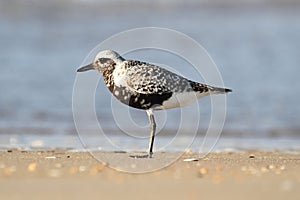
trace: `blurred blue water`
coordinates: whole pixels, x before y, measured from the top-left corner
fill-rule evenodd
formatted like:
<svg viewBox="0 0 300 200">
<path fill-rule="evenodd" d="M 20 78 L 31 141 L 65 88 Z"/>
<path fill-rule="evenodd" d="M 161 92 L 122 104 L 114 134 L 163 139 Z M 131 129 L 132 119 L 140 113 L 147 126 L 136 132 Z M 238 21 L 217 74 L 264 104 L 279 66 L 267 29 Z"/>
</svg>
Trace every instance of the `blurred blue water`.
<svg viewBox="0 0 300 200">
<path fill-rule="evenodd" d="M 0 134 L 9 134 L 76 134 L 72 117 L 72 93 L 73 85 L 76 75 L 75 71 L 92 48 L 108 37 L 121 31 L 136 27 L 155 26 L 175 29 L 188 35 L 203 45 L 208 51 L 218 66 L 226 86 L 233 89 L 233 93 L 227 96 L 227 117 L 224 129 L 224 134 L 249 137 L 255 136 L 270 137 L 275 135 L 280 137 L 299 136 L 300 132 L 299 80 L 300 14 L 297 8 L 289 7 L 254 8 L 250 9 L 241 7 L 231 8 L 208 7 L 165 9 L 155 11 L 144 9 L 120 11 L 117 7 L 118 14 L 104 10 L 90 9 L 77 7 L 64 10 L 37 5 L 24 4 L 18 9 L 9 7 L 7 12 L 2 12 L 0 20 L 0 59 L 1 63 L 0 82 Z M 111 96 L 101 81 L 96 96 L 96 104 L 98 117 L 108 130 L 118 130 L 112 117 L 110 106 Z M 172 66 L 187 77 L 193 77 L 193 72 L 182 69 L 183 61 L 169 59 L 168 55 L 160 56 L 158 52 L 149 50 L 127 55 L 127 57 Z M 205 129 L 210 117 L 210 102 L 209 98 L 200 100 L 201 114 L 201 128 Z M 180 118 L 180 110 L 172 110 L 167 112 L 168 118 L 164 130 L 171 130 L 176 127 Z M 136 123 L 147 127 L 147 118 L 145 112 L 130 110 L 131 114 Z"/>
</svg>

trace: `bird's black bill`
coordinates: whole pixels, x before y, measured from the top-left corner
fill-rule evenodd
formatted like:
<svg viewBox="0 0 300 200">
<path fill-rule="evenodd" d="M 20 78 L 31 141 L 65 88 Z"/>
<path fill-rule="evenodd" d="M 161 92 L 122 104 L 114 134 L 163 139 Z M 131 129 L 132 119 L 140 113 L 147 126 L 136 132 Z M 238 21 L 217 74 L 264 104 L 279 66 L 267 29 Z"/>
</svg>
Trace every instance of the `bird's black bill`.
<svg viewBox="0 0 300 200">
<path fill-rule="evenodd" d="M 78 69 L 77 72 L 82 72 L 90 70 L 94 70 L 94 65 L 92 62 L 91 64 L 84 66 Z"/>
</svg>

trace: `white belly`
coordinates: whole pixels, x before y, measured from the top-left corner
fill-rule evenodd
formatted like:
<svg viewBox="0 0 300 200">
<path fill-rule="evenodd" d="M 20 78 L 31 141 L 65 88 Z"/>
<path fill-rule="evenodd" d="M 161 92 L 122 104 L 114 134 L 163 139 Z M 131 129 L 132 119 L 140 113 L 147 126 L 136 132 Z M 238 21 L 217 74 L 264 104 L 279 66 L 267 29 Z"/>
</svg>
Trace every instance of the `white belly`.
<svg viewBox="0 0 300 200">
<path fill-rule="evenodd" d="M 164 110 L 168 109 L 181 107 L 185 107 L 190 105 L 196 101 L 200 98 L 208 95 L 210 93 L 201 93 L 189 92 L 186 92 L 182 93 L 173 93 L 172 97 L 163 103 L 163 105 L 155 108 L 155 110 Z"/>
</svg>

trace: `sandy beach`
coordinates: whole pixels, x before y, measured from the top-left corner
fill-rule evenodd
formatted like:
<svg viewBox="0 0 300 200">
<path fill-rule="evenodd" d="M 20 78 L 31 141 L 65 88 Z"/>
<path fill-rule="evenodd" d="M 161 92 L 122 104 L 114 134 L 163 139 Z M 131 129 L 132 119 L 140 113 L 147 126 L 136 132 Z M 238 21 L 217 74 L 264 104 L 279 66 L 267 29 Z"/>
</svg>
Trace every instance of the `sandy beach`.
<svg viewBox="0 0 300 200">
<path fill-rule="evenodd" d="M 43 151 L 31 151 L 9 150 L 0 152 L 0 199 L 103 199 L 232 199 L 298 199 L 300 195 L 300 155 L 277 152 L 235 152 L 211 153 L 199 161 L 185 162 L 184 159 L 199 156 L 191 152 L 186 152 L 172 164 L 154 172 L 137 174 L 121 172 L 115 167 L 119 164 L 130 168 L 144 167 L 161 164 L 161 159 L 175 158 L 180 154 L 159 152 L 151 159 L 138 159 L 130 158 L 130 153 L 122 152 L 94 152 L 117 160 L 112 169 L 111 163 L 100 162 L 87 152 L 71 152 L 63 150 Z"/>
</svg>

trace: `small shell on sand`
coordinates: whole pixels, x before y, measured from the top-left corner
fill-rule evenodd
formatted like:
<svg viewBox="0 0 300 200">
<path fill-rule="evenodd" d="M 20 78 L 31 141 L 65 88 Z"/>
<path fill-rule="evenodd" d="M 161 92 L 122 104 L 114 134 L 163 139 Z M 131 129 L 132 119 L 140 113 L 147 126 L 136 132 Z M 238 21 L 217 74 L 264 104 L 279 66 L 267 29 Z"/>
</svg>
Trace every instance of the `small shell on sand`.
<svg viewBox="0 0 300 200">
<path fill-rule="evenodd" d="M 199 161 L 199 159 L 197 158 L 187 158 L 189 159 L 185 159 L 182 161 L 186 162 Z"/>
<path fill-rule="evenodd" d="M 96 174 L 105 169 L 107 165 L 108 164 L 105 163 L 101 164 L 92 168 L 91 167 L 90 173 L 92 174 Z"/>
<path fill-rule="evenodd" d="M 56 159 L 56 156 L 46 156 L 45 159 Z"/>
<path fill-rule="evenodd" d="M 268 169 L 272 170 L 276 167 L 272 164 L 270 165 L 268 165 Z"/>
<path fill-rule="evenodd" d="M 27 168 L 28 171 L 30 172 L 34 172 L 35 171 L 37 167 L 37 163 L 30 163 Z"/>
<path fill-rule="evenodd" d="M 199 173 L 202 175 L 204 175 L 208 174 L 208 170 L 205 168 L 203 167 L 199 169 Z"/>
</svg>

